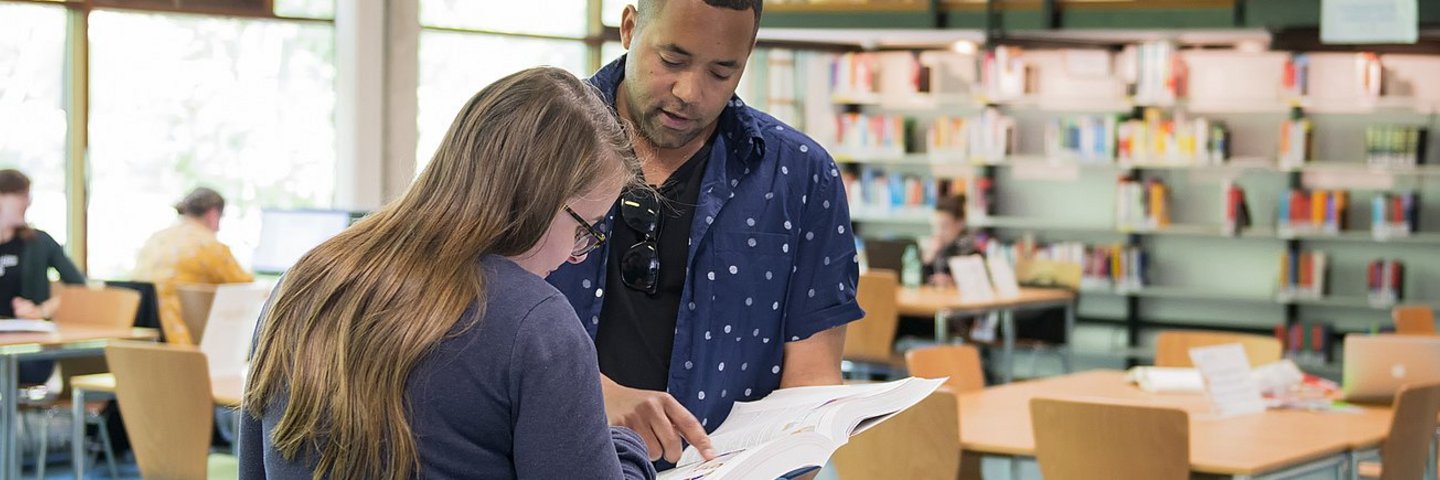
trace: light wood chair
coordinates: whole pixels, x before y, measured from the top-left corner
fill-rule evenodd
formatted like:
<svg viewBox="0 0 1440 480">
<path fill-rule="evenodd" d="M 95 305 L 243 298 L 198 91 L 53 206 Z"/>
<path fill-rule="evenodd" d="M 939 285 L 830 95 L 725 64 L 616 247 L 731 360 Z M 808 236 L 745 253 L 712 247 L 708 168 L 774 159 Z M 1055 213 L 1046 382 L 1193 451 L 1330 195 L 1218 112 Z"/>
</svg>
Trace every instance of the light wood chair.
<svg viewBox="0 0 1440 480">
<path fill-rule="evenodd" d="M 58 325 L 80 325 L 109 328 L 124 328 L 132 326 L 141 301 L 140 294 L 133 290 L 115 287 L 92 288 L 82 285 L 52 285 L 52 295 L 60 298 L 60 303 L 51 318 Z M 63 389 L 68 389 L 69 379 L 74 376 L 108 372 L 105 360 L 99 357 L 63 359 L 59 361 Z M 68 398 L 68 391 L 61 391 L 61 398 Z"/>
<path fill-rule="evenodd" d="M 182 320 L 189 332 L 194 345 L 200 345 L 204 334 L 217 286 L 212 284 L 182 284 L 175 287 L 180 304 Z"/>
<path fill-rule="evenodd" d="M 895 272 L 886 270 L 872 270 L 860 276 L 857 291 L 857 301 L 866 314 L 863 318 L 847 326 L 843 351 L 843 357 L 854 364 L 877 365 L 886 370 L 904 363 L 894 352 L 894 343 L 899 319 L 897 301 L 899 286 L 898 276 Z"/>
<path fill-rule="evenodd" d="M 1363 462 L 1356 466 L 1358 474 L 1365 478 L 1378 478 L 1382 480 L 1393 480 L 1426 478 L 1426 471 L 1429 464 L 1429 450 L 1436 446 L 1432 443 L 1436 432 L 1437 416 L 1440 412 L 1440 383 L 1405 385 L 1396 395 L 1395 407 L 1389 433 L 1379 448 L 1380 463 Z M 1374 458 L 1373 451 L 1369 454 L 1361 454 L 1362 458 Z"/>
<path fill-rule="evenodd" d="M 51 319 L 58 325 L 79 325 L 109 328 L 125 328 L 133 325 L 141 300 L 141 295 L 134 290 L 116 287 L 91 288 L 84 285 L 72 285 L 53 283 L 51 287 L 52 297 L 58 297 L 60 302 Z M 31 400 L 24 403 L 24 408 L 43 410 L 37 456 L 37 475 L 43 477 L 48 458 L 48 431 L 52 418 L 70 413 L 70 378 L 77 376 L 109 372 L 105 358 L 95 357 L 61 359 L 57 362 L 61 379 L 61 390 L 41 400 Z M 112 474 L 116 471 L 109 437 L 105 435 L 103 411 L 105 401 L 96 401 L 85 404 L 86 417 L 72 421 L 81 421 L 100 427 L 103 450 Z"/>
<path fill-rule="evenodd" d="M 52 286 L 52 296 L 60 298 L 60 304 L 52 316 L 52 320 L 58 324 L 109 327 L 125 327 L 133 324 L 140 302 L 140 294 L 133 290 L 115 287 L 92 288 L 82 285 L 61 285 L 57 287 Z"/>
<path fill-rule="evenodd" d="M 1400 305 L 1392 309 L 1392 317 L 1395 324 L 1397 334 L 1406 335 L 1414 335 L 1435 336 L 1437 332 L 1434 315 L 1434 310 L 1428 305 L 1418 304 Z"/>
<path fill-rule="evenodd" d="M 907 369 L 911 375 L 926 378 L 949 377 L 945 385 L 960 394 L 982 390 L 985 386 L 984 374 L 979 350 L 971 345 L 941 345 L 912 349 L 906 352 L 905 357 Z"/>
<path fill-rule="evenodd" d="M 854 437 L 834 454 L 832 461 L 841 480 L 897 479 L 920 479 L 955 480 L 959 474 L 961 455 L 957 400 L 955 394 L 942 387 L 920 402 L 892 418 Z"/>
<path fill-rule="evenodd" d="M 1184 410 L 1134 405 L 1107 404 L 1043 398 L 1034 398 L 1030 405 L 1037 457 L 1043 477 L 1047 480 L 1095 480 L 1121 478 L 1164 480 L 1184 480 L 1190 478 L 1188 415 Z"/>
<path fill-rule="evenodd" d="M 1166 367 L 1193 367 L 1189 352 L 1192 348 L 1235 343 L 1241 344 L 1252 367 L 1279 361 L 1282 357 L 1282 347 L 1279 340 L 1268 336 L 1238 333 L 1210 331 L 1187 331 L 1176 330 L 1161 332 L 1157 338 L 1155 366 Z"/>
<path fill-rule="evenodd" d="M 206 356 L 193 347 L 151 343 L 117 342 L 106 347 L 106 357 L 115 375 L 116 397 L 124 413 L 124 421 L 142 476 L 146 478 L 238 478 L 238 463 L 232 455 L 209 453 L 214 419 L 214 403 Z"/>
</svg>

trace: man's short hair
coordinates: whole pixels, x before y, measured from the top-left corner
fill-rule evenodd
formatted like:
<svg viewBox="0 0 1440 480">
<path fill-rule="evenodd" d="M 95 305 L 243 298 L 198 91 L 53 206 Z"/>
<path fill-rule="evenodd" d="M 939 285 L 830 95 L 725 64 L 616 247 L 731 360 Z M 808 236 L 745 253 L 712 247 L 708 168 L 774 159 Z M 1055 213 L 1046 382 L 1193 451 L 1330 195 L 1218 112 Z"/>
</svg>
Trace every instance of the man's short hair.
<svg viewBox="0 0 1440 480">
<path fill-rule="evenodd" d="M 764 0 L 703 0 L 705 4 L 715 7 L 737 10 L 753 10 L 755 22 L 755 30 L 758 31 L 762 14 Z M 659 12 L 667 0 L 638 0 L 637 11 L 641 19 L 648 19 Z"/>
</svg>

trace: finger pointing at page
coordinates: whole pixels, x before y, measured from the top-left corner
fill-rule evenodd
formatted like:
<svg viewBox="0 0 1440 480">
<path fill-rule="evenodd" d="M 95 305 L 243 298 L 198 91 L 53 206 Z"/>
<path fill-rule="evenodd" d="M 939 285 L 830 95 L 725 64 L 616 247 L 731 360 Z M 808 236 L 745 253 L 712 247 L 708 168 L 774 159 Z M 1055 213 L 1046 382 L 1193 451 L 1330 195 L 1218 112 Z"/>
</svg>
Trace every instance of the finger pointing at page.
<svg viewBox="0 0 1440 480">
<path fill-rule="evenodd" d="M 630 388 L 618 384 L 602 375 L 602 387 L 608 418 L 612 425 L 627 427 L 641 436 L 645 443 L 651 459 L 656 460 L 663 457 L 672 463 L 679 459 L 683 451 L 682 439 L 696 447 L 704 458 L 709 459 L 713 457 L 710 440 L 703 427 L 688 410 L 667 393 Z"/>
<path fill-rule="evenodd" d="M 710 439 L 701 423 L 686 409 L 676 401 L 667 395 L 669 401 L 666 405 L 667 415 L 674 425 L 674 429 L 688 442 L 698 450 L 703 458 L 707 460 L 711 459 L 715 456 Z M 666 459 L 674 463 L 678 459 L 680 452 L 676 452 L 675 458 L 670 458 L 668 449 Z"/>
</svg>

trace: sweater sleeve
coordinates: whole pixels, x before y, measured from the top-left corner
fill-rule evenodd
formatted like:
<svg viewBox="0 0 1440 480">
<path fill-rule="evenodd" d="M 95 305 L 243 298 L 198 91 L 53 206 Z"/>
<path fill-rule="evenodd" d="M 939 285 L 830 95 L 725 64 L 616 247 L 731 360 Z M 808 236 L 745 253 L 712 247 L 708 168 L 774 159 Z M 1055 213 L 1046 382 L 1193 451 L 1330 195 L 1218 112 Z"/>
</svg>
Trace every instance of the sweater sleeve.
<svg viewBox="0 0 1440 480">
<path fill-rule="evenodd" d="M 86 278 L 69 258 L 65 254 L 62 247 L 50 236 L 42 232 L 37 232 L 41 237 L 41 241 L 45 243 L 46 250 L 48 253 L 46 260 L 47 266 L 56 269 L 59 274 L 61 281 L 66 284 L 85 284 Z"/>
<path fill-rule="evenodd" d="M 518 478 L 652 479 L 656 475 L 644 445 L 633 431 L 609 428 L 605 414 L 595 349 L 566 300 L 558 292 L 532 309 L 517 332 L 510 360 L 511 377 L 509 388 L 512 405 L 514 467 Z"/>
<path fill-rule="evenodd" d="M 211 283 L 221 284 L 232 283 L 245 283 L 254 281 L 254 277 L 240 265 L 233 255 L 229 247 L 217 242 L 206 247 L 205 260 L 209 269 L 208 273 L 211 277 Z"/>
</svg>

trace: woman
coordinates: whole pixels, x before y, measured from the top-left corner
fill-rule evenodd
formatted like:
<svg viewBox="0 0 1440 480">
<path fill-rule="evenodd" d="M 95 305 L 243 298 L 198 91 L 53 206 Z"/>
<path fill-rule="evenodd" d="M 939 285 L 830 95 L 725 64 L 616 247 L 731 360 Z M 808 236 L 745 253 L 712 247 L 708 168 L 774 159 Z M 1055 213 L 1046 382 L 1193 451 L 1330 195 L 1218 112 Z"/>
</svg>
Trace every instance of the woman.
<svg viewBox="0 0 1440 480">
<path fill-rule="evenodd" d="M 214 189 L 199 187 L 190 192 L 175 208 L 180 219 L 173 225 L 152 235 L 140 251 L 134 276 L 136 280 L 154 283 L 159 301 L 161 325 L 168 343 L 194 345 L 194 336 L 181 316 L 181 304 L 176 287 L 183 284 L 210 284 L 243 283 L 253 281 L 253 276 L 242 268 L 231 253 L 230 249 L 216 238 L 226 201 Z"/>
<path fill-rule="evenodd" d="M 53 267 L 59 274 L 61 281 L 67 284 L 84 284 L 86 279 L 65 254 L 57 242 L 45 232 L 29 227 L 26 214 L 31 203 L 30 179 L 18 170 L 0 169 L 0 318 L 48 319 L 58 307 L 60 299 L 51 297 L 49 271 Z M 41 360 L 20 362 L 18 377 L 21 385 L 45 383 L 53 369 L 53 361 Z"/>
<path fill-rule="evenodd" d="M 943 197 L 937 202 L 932 220 L 934 235 L 927 242 L 922 254 L 924 277 L 929 284 L 939 286 L 954 286 L 954 280 L 950 273 L 948 262 L 950 258 L 979 253 L 976 240 L 967 233 L 965 218 L 965 197 L 961 195 Z"/>
<path fill-rule="evenodd" d="M 622 131 L 594 90 L 561 69 L 542 67 L 515 73 L 481 90 L 461 110 L 431 162 L 402 197 L 305 255 L 282 281 L 262 322 L 248 382 L 240 452 L 243 478 L 648 478 L 655 475 L 643 443 L 633 431 L 606 426 L 595 349 L 570 305 L 543 277 L 567 261 L 580 261 L 605 238 L 591 226 L 607 213 L 622 188 L 635 181 L 635 165 Z"/>
</svg>

